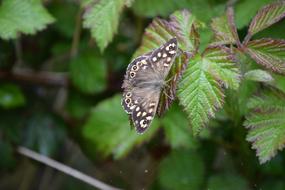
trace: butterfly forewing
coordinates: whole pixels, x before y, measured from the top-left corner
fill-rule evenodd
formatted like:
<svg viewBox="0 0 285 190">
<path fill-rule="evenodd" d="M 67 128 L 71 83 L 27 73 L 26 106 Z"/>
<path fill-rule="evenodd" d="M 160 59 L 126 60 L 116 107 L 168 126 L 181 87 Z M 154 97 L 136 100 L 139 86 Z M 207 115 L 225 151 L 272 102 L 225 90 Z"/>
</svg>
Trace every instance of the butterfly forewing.
<svg viewBox="0 0 285 190">
<path fill-rule="evenodd" d="M 177 49 L 177 43 L 176 38 L 173 38 L 167 42 L 157 49 L 154 50 L 137 58 L 130 63 L 127 69 L 125 77 L 122 88 L 124 89 L 122 103 L 122 105 L 125 111 L 132 116 L 132 120 L 135 126 L 138 133 L 143 133 L 150 125 L 155 115 L 159 101 L 159 98 L 162 91 L 165 83 L 165 79 L 168 74 L 174 59 L 176 55 Z"/>
</svg>

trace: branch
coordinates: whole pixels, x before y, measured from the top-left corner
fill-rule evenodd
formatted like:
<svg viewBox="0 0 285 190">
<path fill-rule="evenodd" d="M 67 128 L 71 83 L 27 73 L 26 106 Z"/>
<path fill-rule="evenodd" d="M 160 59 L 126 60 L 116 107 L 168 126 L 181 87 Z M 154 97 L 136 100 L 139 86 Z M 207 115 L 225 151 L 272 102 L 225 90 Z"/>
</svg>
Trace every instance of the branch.
<svg viewBox="0 0 285 190">
<path fill-rule="evenodd" d="M 121 189 L 114 187 L 113 187 L 98 180 L 81 172 L 70 167 L 60 163 L 45 156 L 39 154 L 24 147 L 18 147 L 17 151 L 21 154 L 37 161 L 47 165 L 64 173 L 80 180 L 94 187 L 104 190 L 121 190 Z"/>
<path fill-rule="evenodd" d="M 21 81 L 37 84 L 42 84 L 52 86 L 60 86 L 67 87 L 69 84 L 69 82 L 66 74 L 60 73 L 46 72 L 35 72 L 28 70 L 20 70 L 12 72 L 7 71 L 3 70 L 0 70 L 0 79 L 5 79 L 9 80 L 18 81 L 23 82 Z"/>
</svg>

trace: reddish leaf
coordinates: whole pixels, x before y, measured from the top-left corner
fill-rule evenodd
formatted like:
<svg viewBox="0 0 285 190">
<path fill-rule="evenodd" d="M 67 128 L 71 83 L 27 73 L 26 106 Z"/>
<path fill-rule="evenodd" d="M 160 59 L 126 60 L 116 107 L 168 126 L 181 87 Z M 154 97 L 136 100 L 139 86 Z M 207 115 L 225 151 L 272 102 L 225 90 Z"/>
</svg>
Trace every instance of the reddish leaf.
<svg viewBox="0 0 285 190">
<path fill-rule="evenodd" d="M 245 44 L 251 37 L 251 36 L 264 29 L 281 20 L 285 15 L 285 1 L 279 1 L 281 2 L 274 3 L 266 6 L 261 9 L 253 19 L 250 25 L 248 30 L 248 34 L 246 38 L 245 39 Z"/>
<path fill-rule="evenodd" d="M 285 40 L 277 40 L 266 38 L 263 39 L 250 41 L 247 45 L 246 51 L 251 57 L 253 59 L 259 64 L 262 65 L 271 70 L 278 73 L 285 74 Z"/>
<path fill-rule="evenodd" d="M 212 30 L 213 30 L 215 35 L 215 39 L 213 44 L 215 45 L 232 44 L 236 44 L 234 43 L 240 44 L 239 38 L 238 36 L 236 27 L 234 21 L 233 9 L 232 8 L 228 8 L 227 13 L 227 15 L 221 16 L 213 19 L 211 24 Z"/>
</svg>

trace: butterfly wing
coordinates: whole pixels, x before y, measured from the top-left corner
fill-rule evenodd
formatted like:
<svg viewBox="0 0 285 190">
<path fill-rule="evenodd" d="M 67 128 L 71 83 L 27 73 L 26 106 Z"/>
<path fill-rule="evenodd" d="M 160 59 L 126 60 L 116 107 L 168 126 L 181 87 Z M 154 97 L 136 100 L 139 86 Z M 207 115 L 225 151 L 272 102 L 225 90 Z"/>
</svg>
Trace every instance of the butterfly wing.
<svg viewBox="0 0 285 190">
<path fill-rule="evenodd" d="M 177 47 L 177 41 L 175 37 L 153 51 L 148 53 L 137 58 L 130 63 L 127 69 L 124 82 L 122 87 L 124 90 L 123 94 L 122 105 L 124 109 L 127 113 L 132 115 L 132 120 L 135 126 L 138 133 L 143 133 L 150 125 L 155 115 L 159 101 L 160 94 L 162 89 L 165 82 L 164 80 L 168 74 L 174 59 L 176 55 Z"/>
</svg>

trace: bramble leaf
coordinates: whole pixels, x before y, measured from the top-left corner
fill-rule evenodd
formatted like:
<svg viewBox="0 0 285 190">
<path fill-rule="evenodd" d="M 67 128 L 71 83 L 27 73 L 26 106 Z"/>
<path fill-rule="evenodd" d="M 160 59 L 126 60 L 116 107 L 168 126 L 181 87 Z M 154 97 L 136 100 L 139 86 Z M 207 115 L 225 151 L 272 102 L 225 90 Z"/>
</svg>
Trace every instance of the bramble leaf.
<svg viewBox="0 0 285 190">
<path fill-rule="evenodd" d="M 278 40 L 266 38 L 262 38 L 264 39 L 254 40 L 249 42 L 246 46 L 247 46 L 246 51 L 250 56 L 253 60 L 255 60 L 258 64 L 262 65 L 271 70 L 278 73 L 285 74 L 285 40 Z"/>
<path fill-rule="evenodd" d="M 236 59 L 234 55 L 229 48 L 227 48 L 223 46 L 214 46 L 207 48 L 202 55 L 209 63 L 207 63 L 208 67 L 208 71 L 217 79 L 227 88 L 237 89 L 239 87 L 240 77 L 240 72 L 238 68 L 236 66 Z"/>
<path fill-rule="evenodd" d="M 224 15 L 213 19 L 211 25 L 212 30 L 214 31 L 214 36 L 215 38 L 213 43 L 216 45 L 233 44 L 237 43 L 236 42 L 237 34 L 234 34 L 231 28 L 227 15 Z"/>
<path fill-rule="evenodd" d="M 106 64 L 102 58 L 98 55 L 97 55 L 93 52 L 85 52 L 78 57 L 72 60 L 70 66 L 70 68 L 71 78 L 75 86 L 83 92 L 86 93 L 96 93 L 101 91 L 104 90 L 107 84 L 107 68 Z"/>
<path fill-rule="evenodd" d="M 194 135 L 197 135 L 205 124 L 209 121 L 209 116 L 214 117 L 214 114 L 217 108 L 219 108 L 222 106 L 223 98 L 223 93 L 222 89 L 220 85 L 212 75 L 206 70 L 207 63 L 201 56 L 197 55 L 192 59 L 190 60 L 187 68 L 182 77 L 182 80 L 179 82 L 178 95 L 180 102 L 184 107 L 186 112 L 187 112 L 191 122 L 192 128 Z"/>
<path fill-rule="evenodd" d="M 234 5 L 236 18 L 236 24 L 238 29 L 241 29 L 247 26 L 250 22 L 252 18 L 256 15 L 257 11 L 267 4 L 272 3 L 272 0 L 263 0 L 253 1 L 249 1 L 243 0 L 245 1 L 239 1 Z"/>
<path fill-rule="evenodd" d="M 0 37 L 4 39 L 12 39 L 17 38 L 19 33 L 28 34 L 34 34 L 38 31 L 42 30 L 49 24 L 53 23 L 54 19 L 47 11 L 43 6 L 40 0 L 34 0 L 30 1 L 24 0 L 5 0 L 1 3 L 0 10 Z"/>
<path fill-rule="evenodd" d="M 113 97 L 105 100 L 98 104 L 92 111 L 89 118 L 83 127 L 83 132 L 82 130 L 83 137 L 86 142 L 88 147 L 92 147 L 92 151 L 96 150 L 100 152 L 104 156 L 113 155 L 116 160 L 126 155 L 133 147 L 146 141 L 150 139 L 158 129 L 158 124 L 156 121 L 152 122 L 152 125 L 148 131 L 143 135 L 138 135 L 135 130 L 131 130 L 127 114 L 124 112 L 122 107 L 120 103 L 121 101 L 121 95 L 117 95 Z"/>
<path fill-rule="evenodd" d="M 185 10 L 180 10 L 182 11 L 177 11 L 170 15 L 170 19 L 169 23 L 172 28 L 175 35 L 178 39 L 180 47 L 182 50 L 194 53 L 196 52 L 199 46 L 199 36 L 197 32 L 195 31 L 197 30 L 195 25 L 196 19 L 189 11 Z"/>
<path fill-rule="evenodd" d="M 247 141 L 252 142 L 252 148 L 256 149 L 256 153 L 259 159 L 260 163 L 264 163 L 268 161 L 275 156 L 278 150 L 282 150 L 285 145 L 285 102 L 283 97 L 277 94 L 267 93 L 260 97 L 252 98 L 249 102 L 248 106 L 252 111 L 246 116 L 246 120 L 244 124 L 249 130 L 247 136 Z"/>
<path fill-rule="evenodd" d="M 208 122 L 209 118 L 215 116 L 215 111 L 222 106 L 224 94 L 221 86 L 229 87 L 235 90 L 239 85 L 239 70 L 235 67 L 234 63 L 233 56 L 226 47 L 217 47 L 210 47 L 206 49 L 202 56 L 197 55 L 190 60 L 185 72 L 179 85 L 178 92 L 178 97 L 181 103 L 184 107 L 186 112 L 187 112 L 191 122 L 194 135 L 197 135 L 204 125 Z"/>
<path fill-rule="evenodd" d="M 96 41 L 101 51 L 102 52 L 112 40 L 114 35 L 117 31 L 117 30 L 119 23 L 120 14 L 122 11 L 125 4 L 125 0 L 101 0 L 99 1 L 91 1 L 87 3 L 86 4 L 85 2 L 86 10 L 83 16 L 83 24 L 85 28 L 87 28 L 91 29 L 91 34 L 92 36 Z"/>
<path fill-rule="evenodd" d="M 283 18 L 285 17 L 285 3 L 284 1 L 281 1 L 270 4 L 262 8 L 253 19 L 250 25 L 248 30 L 248 34 L 251 36 L 264 29 L 279 21 Z"/>
<path fill-rule="evenodd" d="M 244 74 L 245 79 L 254 81 L 263 82 L 270 82 L 274 80 L 272 76 L 267 72 L 263 70 L 259 69 L 254 69 L 256 70 L 251 70 Z"/>
</svg>

